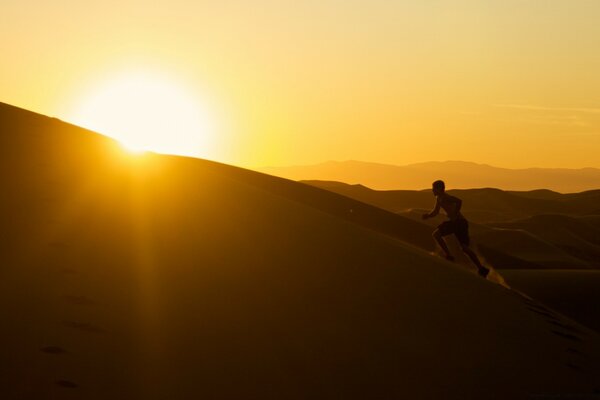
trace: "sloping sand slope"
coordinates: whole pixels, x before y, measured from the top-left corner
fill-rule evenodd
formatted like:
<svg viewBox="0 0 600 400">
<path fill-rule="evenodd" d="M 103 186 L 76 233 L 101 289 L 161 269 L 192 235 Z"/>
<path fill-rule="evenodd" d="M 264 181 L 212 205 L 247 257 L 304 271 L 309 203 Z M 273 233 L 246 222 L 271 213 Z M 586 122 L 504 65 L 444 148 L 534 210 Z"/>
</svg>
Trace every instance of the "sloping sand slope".
<svg viewBox="0 0 600 400">
<path fill-rule="evenodd" d="M 207 161 L 161 156 L 126 157 L 112 141 L 53 120 L 0 104 L 1 225 L 0 312 L 1 319 L 0 390 L 3 399 L 83 398 L 88 399 L 303 399 L 312 398 L 523 399 L 538 395 L 566 393 L 592 394 L 600 389 L 600 336 L 523 297 L 406 244 L 370 230 L 339 215 L 350 203 L 331 193 L 294 183 Z"/>
<path fill-rule="evenodd" d="M 503 270 L 503 275 L 513 287 L 524 292 L 528 295 L 541 300 L 545 304 L 559 312 L 566 315 L 595 330 L 600 333 L 600 320 L 598 316 L 598 308 L 600 304 L 600 294 L 598 290 L 600 286 L 600 270 L 530 270 Z"/>
</svg>

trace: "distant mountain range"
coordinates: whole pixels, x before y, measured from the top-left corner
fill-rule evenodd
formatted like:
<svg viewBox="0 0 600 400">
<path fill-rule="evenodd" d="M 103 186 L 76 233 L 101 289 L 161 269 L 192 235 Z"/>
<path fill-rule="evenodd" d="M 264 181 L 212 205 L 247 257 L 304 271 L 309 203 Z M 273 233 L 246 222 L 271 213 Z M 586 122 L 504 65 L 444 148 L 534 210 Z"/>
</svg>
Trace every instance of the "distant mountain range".
<svg viewBox="0 0 600 400">
<path fill-rule="evenodd" d="M 600 188 L 600 168 L 567 169 L 563 168 L 538 168 L 516 169 L 499 168 L 488 165 L 459 161 L 427 162 L 402 166 L 356 161 L 329 161 L 315 165 L 280 167 L 267 167 L 260 169 L 262 172 L 294 180 L 322 180 L 364 185 L 374 189 L 385 190 L 415 190 L 429 188 L 432 181 L 439 179 L 445 180 L 449 188 L 463 189 L 470 188 L 497 188 L 522 191 L 540 189 L 548 189 L 563 193 L 578 192 Z"/>
</svg>

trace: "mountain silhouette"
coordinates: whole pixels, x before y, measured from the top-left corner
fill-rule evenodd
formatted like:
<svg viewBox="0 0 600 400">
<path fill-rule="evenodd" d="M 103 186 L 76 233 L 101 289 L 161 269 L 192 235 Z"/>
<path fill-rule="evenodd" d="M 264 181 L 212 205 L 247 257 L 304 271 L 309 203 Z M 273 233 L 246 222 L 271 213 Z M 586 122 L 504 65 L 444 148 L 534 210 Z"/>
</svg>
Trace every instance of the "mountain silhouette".
<svg viewBox="0 0 600 400">
<path fill-rule="evenodd" d="M 270 174 L 296 180 L 313 180 L 336 181 L 352 184 L 362 184 L 374 189 L 385 190 L 416 190 L 428 188 L 431 183 L 443 176 L 447 186 L 458 189 L 477 188 L 500 188 L 506 190 L 524 190 L 547 189 L 565 193 L 578 192 L 600 188 L 600 169 L 594 168 L 571 169 L 559 168 L 538 168 L 516 169 L 499 168 L 483 164 L 459 161 L 429 162 L 400 166 L 358 161 L 330 161 L 314 165 L 282 167 L 266 167 L 259 170 Z"/>
</svg>

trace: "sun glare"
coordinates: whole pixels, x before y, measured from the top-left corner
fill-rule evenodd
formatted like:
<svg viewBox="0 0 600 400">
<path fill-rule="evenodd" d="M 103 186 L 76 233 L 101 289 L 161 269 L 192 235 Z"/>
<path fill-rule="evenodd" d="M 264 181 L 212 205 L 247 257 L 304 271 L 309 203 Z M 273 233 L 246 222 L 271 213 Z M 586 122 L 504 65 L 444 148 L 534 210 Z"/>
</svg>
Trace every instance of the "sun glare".
<svg viewBox="0 0 600 400">
<path fill-rule="evenodd" d="M 153 151 L 161 153 L 206 157 L 210 155 L 214 131 L 206 107 L 185 86 L 159 74 L 141 73 L 129 73 L 114 78 L 98 85 L 86 95 L 77 107 L 71 118 L 74 123 L 114 138 L 121 142 L 125 148 L 133 152 Z"/>
</svg>

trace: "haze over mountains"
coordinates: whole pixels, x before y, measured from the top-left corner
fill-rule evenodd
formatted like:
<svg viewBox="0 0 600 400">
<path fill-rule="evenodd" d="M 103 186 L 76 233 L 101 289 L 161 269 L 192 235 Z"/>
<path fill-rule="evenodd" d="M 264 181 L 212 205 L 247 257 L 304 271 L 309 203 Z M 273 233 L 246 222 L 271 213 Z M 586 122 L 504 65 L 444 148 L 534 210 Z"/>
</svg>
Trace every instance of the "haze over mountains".
<svg viewBox="0 0 600 400">
<path fill-rule="evenodd" d="M 524 190 L 547 189 L 564 193 L 578 192 L 600 188 L 600 169 L 594 168 L 572 169 L 558 168 L 554 169 L 542 168 L 514 169 L 499 168 L 487 165 L 460 161 L 429 162 L 400 166 L 357 161 L 330 161 L 319 164 L 303 166 L 275 167 L 260 168 L 260 171 L 294 180 L 314 180 L 335 181 L 353 184 L 361 184 L 378 190 L 416 190 L 428 188 L 434 180 L 444 179 L 449 188 L 463 189 L 472 188 L 498 188 L 506 190 Z"/>
<path fill-rule="evenodd" d="M 1 337 L 0 389 L 3 399 L 49 398 L 123 399 L 208 398 L 313 399 L 350 398 L 530 399 L 532 394 L 555 396 L 566 393 L 599 393 L 600 335 L 520 294 L 485 280 L 462 267 L 432 256 L 428 227 L 409 218 L 318 188 L 206 160 L 150 154 L 131 157 L 110 139 L 61 122 L 0 103 L 0 184 L 6 194 L 0 200 L 2 225 L 0 297 Z"/>
</svg>

